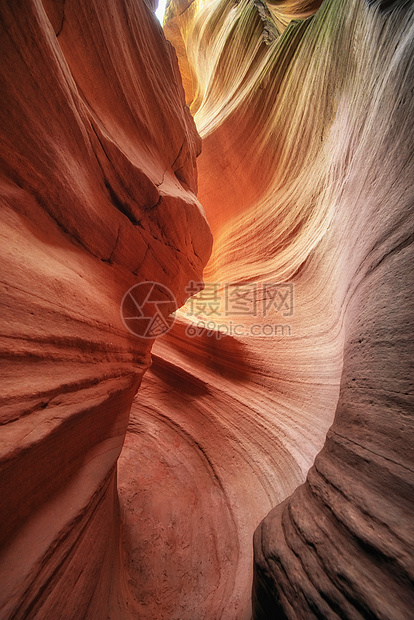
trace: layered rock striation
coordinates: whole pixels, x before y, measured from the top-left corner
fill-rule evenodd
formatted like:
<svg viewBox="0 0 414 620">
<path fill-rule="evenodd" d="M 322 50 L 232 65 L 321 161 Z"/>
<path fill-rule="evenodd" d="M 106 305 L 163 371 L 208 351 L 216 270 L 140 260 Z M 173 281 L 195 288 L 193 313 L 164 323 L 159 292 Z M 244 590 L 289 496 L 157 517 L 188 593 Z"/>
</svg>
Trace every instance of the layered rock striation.
<svg viewBox="0 0 414 620">
<path fill-rule="evenodd" d="M 149 496 L 163 497 L 161 471 L 170 473 L 169 486 L 183 531 L 172 544 L 181 548 L 194 539 L 194 517 L 217 533 L 202 548 L 194 541 L 174 567 L 185 583 L 188 564 L 192 567 L 192 592 L 161 592 L 157 603 L 160 617 L 250 618 L 247 590 L 252 579 L 250 538 L 269 507 L 279 504 L 259 526 L 255 538 L 254 617 L 259 618 L 358 617 L 409 618 L 412 606 L 412 509 L 413 485 L 411 452 L 413 407 L 410 338 L 412 331 L 412 143 L 412 7 L 407 3 L 336 2 L 324 3 L 312 18 L 317 6 L 288 3 L 171 3 L 165 30 L 177 50 L 188 102 L 204 142 L 199 162 L 199 195 L 214 233 L 213 253 L 204 275 L 208 285 L 180 314 L 174 330 L 154 347 L 157 357 L 136 401 L 126 442 L 129 466 L 148 429 L 152 436 L 174 435 L 178 449 L 170 463 L 163 454 L 138 459 L 155 483 Z M 292 285 L 294 310 L 264 312 L 268 284 Z M 258 294 L 257 313 L 245 316 L 225 307 L 227 297 L 246 285 Z M 165 529 L 153 531 L 158 541 L 171 541 L 170 497 L 156 508 Z M 127 503 L 125 518 L 130 532 L 139 497 L 131 502 L 127 472 L 121 466 L 122 492 Z M 170 575 L 168 554 L 162 544 L 157 563 Z M 207 488 L 209 498 L 221 496 L 220 510 L 212 499 L 208 515 L 204 503 Z M 193 512 L 180 509 L 181 496 L 192 498 Z M 194 485 L 182 480 L 182 466 L 190 469 Z M 213 311 L 211 285 L 219 285 L 216 307 Z M 144 549 L 151 537 L 138 538 L 136 548 Z M 230 334 L 235 325 L 243 325 L 241 335 Z M 210 484 L 196 484 L 210 473 Z M 280 327 L 273 336 L 265 325 Z M 305 478 L 307 483 L 286 499 Z M 218 567 L 213 582 L 211 563 Z M 212 599 L 211 582 L 218 597 Z"/>
<path fill-rule="evenodd" d="M 195 159 L 201 143 L 185 102 L 175 54 L 151 11 L 143 2 L 46 2 L 34 1 L 0 3 L 1 50 L 0 87 L 1 163 L 1 360 L 2 391 L 0 481 L 1 560 L 0 565 L 0 618 L 124 618 L 134 616 L 119 550 L 119 512 L 117 490 L 117 461 L 124 439 L 132 400 L 150 360 L 150 340 L 138 339 L 125 328 L 119 311 L 124 294 L 137 282 L 150 280 L 169 286 L 181 305 L 187 296 L 184 289 L 189 279 L 199 279 L 210 252 L 211 235 L 196 196 Z"/>
<path fill-rule="evenodd" d="M 3 415 L 1 470 L 1 618 L 240 620 L 275 618 L 411 618 L 413 603 L 412 329 L 413 67 L 414 14 L 411 2 L 219 0 L 172 0 L 166 12 L 165 39 L 148 2 L 33 0 L 0 4 L 1 65 L 2 326 Z M 168 287 L 181 307 L 170 332 L 153 343 L 130 334 L 119 311 L 127 289 L 145 280 Z"/>
</svg>

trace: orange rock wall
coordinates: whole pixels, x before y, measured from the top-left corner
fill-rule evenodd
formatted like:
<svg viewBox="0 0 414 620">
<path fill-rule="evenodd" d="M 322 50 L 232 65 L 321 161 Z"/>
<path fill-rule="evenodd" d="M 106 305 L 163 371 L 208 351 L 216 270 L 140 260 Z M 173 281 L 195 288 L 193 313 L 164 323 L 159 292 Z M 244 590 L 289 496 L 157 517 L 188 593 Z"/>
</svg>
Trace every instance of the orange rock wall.
<svg viewBox="0 0 414 620">
<path fill-rule="evenodd" d="M 142 280 L 153 280 L 169 286 L 181 302 L 187 297 L 184 288 L 189 279 L 200 279 L 212 243 L 209 229 L 196 196 L 195 158 L 201 144 L 185 102 L 174 51 L 164 38 L 159 23 L 143 2 L 15 1 L 0 4 L 1 86 L 0 90 L 1 232 L 1 395 L 0 519 L 1 525 L 0 618 L 127 618 L 133 611 L 119 553 L 119 511 L 117 491 L 117 461 L 124 439 L 132 400 L 150 360 L 150 342 L 140 340 L 127 332 L 121 320 L 120 303 L 128 288 Z"/>
<path fill-rule="evenodd" d="M 412 8 L 406 2 L 378 8 L 361 1 L 324 3 L 314 18 L 289 24 L 300 4 L 231 3 L 221 2 L 170 3 L 165 32 L 177 48 L 188 101 L 204 144 L 199 160 L 199 195 L 214 233 L 213 253 L 204 275 L 209 283 L 221 283 L 221 313 L 215 315 L 200 303 L 195 317 L 188 303 L 172 332 L 155 344 L 156 357 L 133 408 L 120 470 L 125 523 L 131 538 L 136 511 L 144 521 L 148 516 L 137 493 L 132 501 L 131 485 L 144 486 L 147 475 L 153 481 L 145 496 L 158 515 L 157 527 L 134 537 L 146 565 L 166 583 L 148 616 L 183 618 L 250 618 L 249 594 L 252 577 L 252 532 L 270 509 L 295 492 L 264 519 L 255 536 L 254 614 L 256 618 L 360 617 L 409 618 L 412 605 L 412 461 L 410 456 L 412 397 L 409 344 L 412 327 L 411 227 L 412 191 L 412 101 L 408 94 L 412 77 Z M 294 286 L 294 315 L 241 317 L 223 310 L 226 285 L 255 285 L 258 292 L 268 283 L 287 282 Z M 246 330 L 273 322 L 290 327 L 290 334 L 217 336 L 217 330 L 229 331 L 231 323 L 242 323 Z M 170 456 L 154 447 L 158 437 L 174 437 L 176 449 Z M 182 584 L 188 584 L 189 565 L 191 589 L 168 590 L 169 576 L 180 574 Z M 151 459 L 138 455 L 148 433 L 152 438 Z M 141 474 L 131 473 L 134 458 L 142 465 Z M 163 499 L 168 476 L 168 501 Z M 154 539 L 159 546 L 154 559 Z M 203 545 L 196 539 L 202 530 Z"/>
<path fill-rule="evenodd" d="M 412 153 L 413 9 L 410 1 L 373 3 L 353 0 L 316 1 L 171 1 L 164 32 L 177 51 L 178 62 L 147 4 L 122 0 L 9 2 L 0 5 L 2 58 L 1 121 L 2 271 L 2 370 L 4 397 L 1 468 L 1 618 L 224 620 L 332 618 L 409 619 L 413 605 L 412 358 Z M 135 283 L 149 279 L 170 287 L 181 306 L 189 295 L 188 282 L 200 283 L 212 243 L 203 208 L 215 237 L 205 273 L 206 289 L 178 310 L 173 329 L 154 344 L 142 341 L 127 332 L 119 314 L 123 295 Z M 247 285 L 257 296 L 257 312 L 243 315 L 226 307 L 228 297 Z M 291 305 L 265 311 L 267 287 L 282 284 L 292 291 Z M 217 286 L 217 305 L 202 302 L 211 285 Z"/>
</svg>

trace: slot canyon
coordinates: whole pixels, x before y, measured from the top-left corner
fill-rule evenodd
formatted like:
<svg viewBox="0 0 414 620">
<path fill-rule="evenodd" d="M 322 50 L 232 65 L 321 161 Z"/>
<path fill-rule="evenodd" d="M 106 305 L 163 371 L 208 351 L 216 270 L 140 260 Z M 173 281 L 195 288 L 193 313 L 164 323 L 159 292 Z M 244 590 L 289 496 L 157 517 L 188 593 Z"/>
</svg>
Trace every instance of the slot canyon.
<svg viewBox="0 0 414 620">
<path fill-rule="evenodd" d="M 0 0 L 0 157 L 1 241 L 0 620 L 410 620 L 414 617 L 413 248 L 414 158 L 414 2 L 399 0 L 169 0 L 162 26 L 155 16 L 158 0 Z"/>
</svg>

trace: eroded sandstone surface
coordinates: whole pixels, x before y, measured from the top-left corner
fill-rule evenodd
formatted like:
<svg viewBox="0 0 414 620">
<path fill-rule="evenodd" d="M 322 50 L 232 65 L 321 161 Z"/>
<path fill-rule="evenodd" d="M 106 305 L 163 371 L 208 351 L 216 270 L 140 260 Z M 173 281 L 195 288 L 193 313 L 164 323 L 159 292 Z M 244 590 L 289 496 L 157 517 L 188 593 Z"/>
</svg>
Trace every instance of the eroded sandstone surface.
<svg viewBox="0 0 414 620">
<path fill-rule="evenodd" d="M 215 244 L 205 279 L 232 282 L 290 281 L 295 287 L 295 305 L 291 338 L 241 338 L 247 375 L 235 392 L 254 415 L 254 431 L 246 421 L 250 419 L 226 392 L 234 382 L 217 379 L 223 398 L 212 397 L 217 418 L 231 418 L 232 441 L 239 454 L 239 473 L 246 463 L 260 467 L 243 478 L 249 501 L 234 499 L 233 508 L 248 529 L 269 501 L 274 503 L 296 486 L 321 446 L 328 426 L 334 421 L 304 485 L 270 512 L 255 533 L 254 618 L 410 618 L 413 607 L 413 486 L 412 417 L 413 407 L 411 347 L 413 309 L 412 294 L 413 115 L 411 91 L 413 80 L 413 10 L 409 3 L 336 2 L 324 3 L 313 18 L 287 23 L 297 13 L 318 8 L 308 3 L 218 3 L 171 16 L 171 39 L 182 39 L 186 54 L 181 64 L 187 76 L 187 91 L 204 144 L 199 163 L 199 195 L 214 231 Z M 269 498 L 259 498 L 265 487 L 272 489 Z M 229 497 L 236 486 L 229 481 Z"/>
<path fill-rule="evenodd" d="M 124 328 L 119 307 L 127 290 L 139 280 L 152 280 L 171 287 L 180 304 L 186 299 L 184 288 L 189 279 L 200 279 L 211 245 L 211 234 L 196 196 L 195 158 L 200 148 L 200 140 L 184 99 L 175 53 L 150 9 L 143 2 L 47 2 L 0 2 L 1 88 L 1 261 L 2 349 L 1 510 L 0 618 L 129 618 L 128 587 L 120 559 L 116 463 L 124 440 L 132 399 L 150 360 L 150 341 L 138 339 Z"/>
<path fill-rule="evenodd" d="M 411 2 L 326 1 L 172 0 L 167 10 L 164 36 L 147 3 L 116 0 L 97 2 L 35 0 L 25 3 L 1 2 L 2 87 L 1 96 L 3 351 L 2 507 L 1 618 L 65 618 L 175 620 L 353 618 L 410 619 L 413 607 L 412 319 L 413 75 L 414 10 Z M 118 311 L 126 290 L 147 279 L 169 287 L 181 306 L 203 279 L 207 287 L 177 311 L 173 329 L 154 343 L 142 340 L 127 331 Z"/>
</svg>

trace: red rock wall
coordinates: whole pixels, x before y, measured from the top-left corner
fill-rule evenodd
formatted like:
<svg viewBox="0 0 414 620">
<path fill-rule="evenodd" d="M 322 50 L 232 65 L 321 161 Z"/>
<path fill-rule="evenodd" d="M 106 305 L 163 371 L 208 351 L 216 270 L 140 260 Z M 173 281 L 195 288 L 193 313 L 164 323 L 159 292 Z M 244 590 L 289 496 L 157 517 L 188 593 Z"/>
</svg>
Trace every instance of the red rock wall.
<svg viewBox="0 0 414 620">
<path fill-rule="evenodd" d="M 132 618 L 133 603 L 119 558 L 119 516 L 116 463 L 123 444 L 132 399 L 150 362 L 150 343 L 131 336 L 122 323 L 119 306 L 126 291 L 138 281 L 153 280 L 169 286 L 181 302 L 187 297 L 183 289 L 189 279 L 199 279 L 211 248 L 210 233 L 196 196 L 195 158 L 201 144 L 184 100 L 175 54 L 151 11 L 141 2 L 13 1 L 0 3 L 1 238 L 1 366 L 2 390 L 0 480 L 1 561 L 0 566 L 0 618 Z"/>
<path fill-rule="evenodd" d="M 199 162 L 199 194 L 215 236 L 212 258 L 206 269 L 206 280 L 240 284 L 288 281 L 294 285 L 295 301 L 291 338 L 250 337 L 214 346 L 207 336 L 198 347 L 180 342 L 181 352 L 187 347 L 209 371 L 202 374 L 191 360 L 191 373 L 206 380 L 209 392 L 178 418 L 184 429 L 192 429 L 200 414 L 209 417 L 191 436 L 203 436 L 205 450 L 216 469 L 235 516 L 233 536 L 239 539 L 238 572 L 234 569 L 236 586 L 251 579 L 245 541 L 269 505 L 287 497 L 306 476 L 306 483 L 270 512 L 255 534 L 254 618 L 411 618 L 413 606 L 413 577 L 412 374 L 410 337 L 412 333 L 412 148 L 413 12 L 409 2 L 383 3 L 377 8 L 366 1 L 324 3 L 314 18 L 286 25 L 296 12 L 305 11 L 305 3 L 272 3 L 268 12 L 264 3 L 196 3 L 182 14 L 172 6 L 165 32 L 185 56 L 180 60 L 189 102 L 204 143 Z M 216 617 L 249 618 L 247 607 L 234 612 L 224 605 Z M 212 422 L 223 430 L 224 451 L 217 446 L 217 431 L 207 431 Z M 236 316 L 220 317 L 215 323 L 238 321 Z M 328 430 L 325 444 L 307 476 L 307 471 L 321 448 Z M 229 455 L 231 466 L 223 466 L 223 454 Z M 199 313 L 206 324 L 213 318 Z M 235 465 L 237 481 L 230 474 Z"/>
<path fill-rule="evenodd" d="M 252 572 L 254 618 L 411 618 L 413 589 L 412 368 L 409 361 L 412 326 L 412 148 L 413 10 L 410 2 L 382 2 L 379 8 L 361 0 L 325 2 L 311 19 L 320 2 L 171 1 L 165 33 L 177 49 L 187 105 L 173 51 L 147 6 L 142 1 L 3 2 L 0 7 L 2 57 L 1 122 L 2 268 L 4 422 L 1 463 L 1 618 L 250 620 Z M 168 285 L 183 304 L 189 280 L 200 282 L 212 241 L 198 200 L 195 160 L 201 146 L 189 109 L 204 143 L 198 162 L 198 196 L 214 233 L 213 253 L 205 271 L 206 282 L 221 284 L 216 312 L 197 298 L 178 311 L 174 328 L 153 345 L 153 362 L 130 406 L 150 360 L 150 346 L 128 333 L 120 318 L 120 303 L 129 286 L 146 279 Z M 284 282 L 293 288 L 292 312 L 263 314 L 265 286 Z M 248 283 L 258 294 L 258 312 L 242 316 L 225 310 L 225 295 Z M 259 330 L 269 324 L 279 328 L 273 336 Z M 229 329 L 237 322 L 244 330 L 236 337 Z"/>
</svg>

